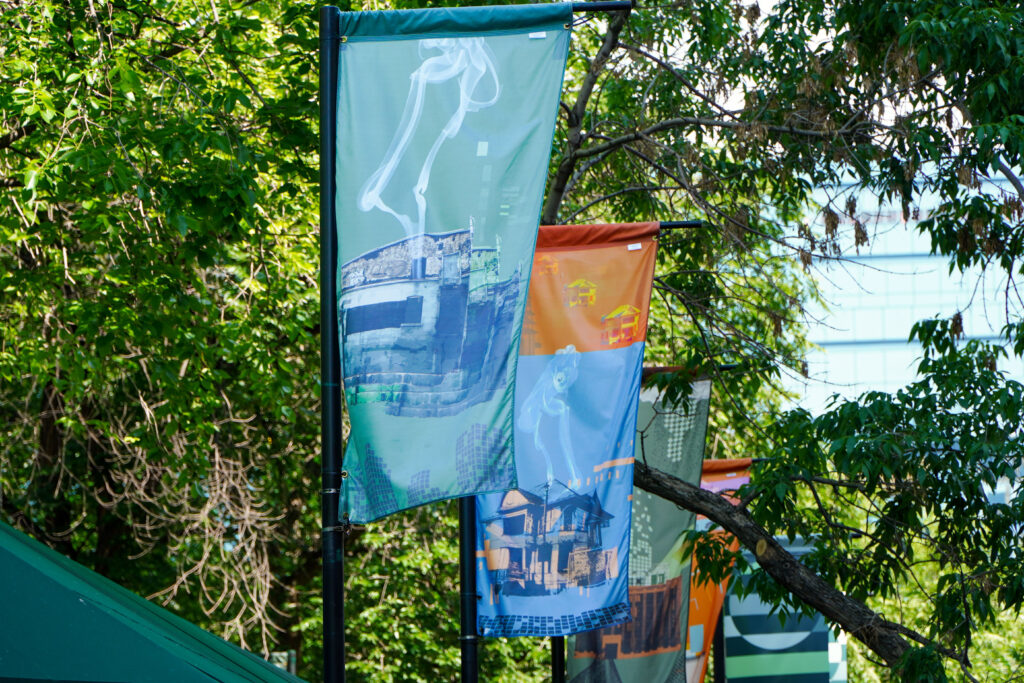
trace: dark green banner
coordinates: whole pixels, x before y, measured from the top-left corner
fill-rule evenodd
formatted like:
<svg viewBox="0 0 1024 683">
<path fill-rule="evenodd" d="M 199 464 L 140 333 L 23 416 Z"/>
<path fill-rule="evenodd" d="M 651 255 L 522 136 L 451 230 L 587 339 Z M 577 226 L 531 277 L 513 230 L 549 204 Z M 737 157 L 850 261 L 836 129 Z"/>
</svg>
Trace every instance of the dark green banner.
<svg viewBox="0 0 1024 683">
<path fill-rule="evenodd" d="M 623 625 L 582 633 L 569 641 L 568 671 L 572 683 L 602 683 L 614 681 L 639 681 L 643 683 L 684 683 L 686 679 L 686 635 L 689 599 L 690 557 L 684 546 L 683 533 L 694 526 L 694 515 L 661 498 L 634 487 L 629 568 L 632 621 Z M 696 485 L 700 480 L 710 401 L 710 382 L 697 382 L 689 400 L 675 406 L 662 403 L 656 390 L 641 392 L 635 444 L 635 459 Z"/>
</svg>

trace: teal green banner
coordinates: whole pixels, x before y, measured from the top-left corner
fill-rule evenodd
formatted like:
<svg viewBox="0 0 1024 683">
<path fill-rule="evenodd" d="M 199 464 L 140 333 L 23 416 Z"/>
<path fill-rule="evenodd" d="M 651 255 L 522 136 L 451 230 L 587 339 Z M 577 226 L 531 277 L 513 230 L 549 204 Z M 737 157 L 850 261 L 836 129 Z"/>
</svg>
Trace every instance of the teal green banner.
<svg viewBox="0 0 1024 683">
<path fill-rule="evenodd" d="M 749 572 L 735 577 L 724 605 L 722 623 L 724 643 L 726 680 L 733 683 L 839 683 L 847 680 L 845 649 L 845 637 L 841 632 L 838 638 L 822 615 L 788 614 L 785 619 L 755 593 L 739 597 L 733 588 L 738 584 L 747 584 L 751 578 Z M 776 539 L 792 554 L 799 557 L 811 551 L 812 547 L 798 539 L 792 543 L 781 537 Z M 745 551 L 748 562 L 755 563 L 753 555 Z"/>
<path fill-rule="evenodd" d="M 364 522 L 431 501 L 514 488 L 517 480 L 513 455 L 513 402 L 517 356 L 525 300 L 570 33 L 571 4 L 551 4 L 342 14 L 339 77 L 336 210 L 339 242 L 339 318 L 345 397 L 352 430 L 345 450 L 341 511 L 351 522 Z"/>
</svg>

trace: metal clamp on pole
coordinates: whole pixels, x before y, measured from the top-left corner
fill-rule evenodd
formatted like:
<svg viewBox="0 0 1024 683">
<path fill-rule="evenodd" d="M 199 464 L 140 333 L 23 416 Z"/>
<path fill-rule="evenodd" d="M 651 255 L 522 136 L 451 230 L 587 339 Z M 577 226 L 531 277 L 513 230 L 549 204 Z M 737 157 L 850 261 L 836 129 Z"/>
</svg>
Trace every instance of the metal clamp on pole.
<svg viewBox="0 0 1024 683">
<path fill-rule="evenodd" d="M 705 222 L 700 220 L 689 220 L 685 221 L 661 221 L 659 224 L 659 229 L 663 230 L 686 229 L 699 229 L 705 226 Z"/>
<path fill-rule="evenodd" d="M 320 9 L 320 211 L 321 333 L 322 509 L 324 679 L 326 683 L 345 683 L 344 602 L 344 528 L 339 522 L 342 438 L 341 425 L 341 369 L 338 324 L 336 280 L 338 253 L 338 242 L 334 199 L 336 194 L 336 159 L 338 50 L 340 29 L 340 10 L 333 6 L 325 6 Z"/>
</svg>

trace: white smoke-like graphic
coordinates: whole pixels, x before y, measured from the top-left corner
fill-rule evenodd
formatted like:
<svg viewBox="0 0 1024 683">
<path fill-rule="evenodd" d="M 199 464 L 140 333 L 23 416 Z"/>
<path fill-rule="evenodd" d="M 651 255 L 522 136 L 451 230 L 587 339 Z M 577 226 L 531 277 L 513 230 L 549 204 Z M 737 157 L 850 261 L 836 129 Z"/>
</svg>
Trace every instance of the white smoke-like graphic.
<svg viewBox="0 0 1024 683">
<path fill-rule="evenodd" d="M 364 212 L 377 209 L 393 216 L 399 221 L 408 237 L 423 234 L 427 204 L 425 192 L 429 183 L 432 166 L 443 143 L 457 134 L 462 127 L 466 114 L 492 106 L 498 101 L 501 88 L 495 67 L 492 53 L 481 37 L 463 38 L 425 39 L 418 42 L 422 63 L 410 76 L 411 83 L 401 121 L 381 164 L 365 183 L 358 196 L 358 208 Z M 400 164 L 404 162 L 409 145 L 420 125 L 428 85 L 445 83 L 457 78 L 459 86 L 459 102 L 456 109 L 438 134 L 422 164 L 417 181 L 412 190 L 417 210 L 415 218 L 396 210 L 382 197 Z M 493 94 L 490 99 L 480 100 L 474 98 L 478 88 L 485 79 L 493 84 Z M 426 55 L 434 50 L 441 53 L 433 56 Z"/>
</svg>

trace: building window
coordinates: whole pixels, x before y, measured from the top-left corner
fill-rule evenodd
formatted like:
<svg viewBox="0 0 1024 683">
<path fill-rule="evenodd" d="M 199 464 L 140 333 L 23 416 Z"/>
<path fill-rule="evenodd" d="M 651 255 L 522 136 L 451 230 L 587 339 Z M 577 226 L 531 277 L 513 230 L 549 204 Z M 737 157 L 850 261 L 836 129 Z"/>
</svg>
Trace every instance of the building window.
<svg viewBox="0 0 1024 683">
<path fill-rule="evenodd" d="M 344 337 L 353 334 L 381 329 L 400 327 L 404 325 L 417 325 L 421 323 L 423 296 L 411 296 L 404 300 L 378 303 L 354 307 L 343 310 L 343 323 Z"/>
</svg>

